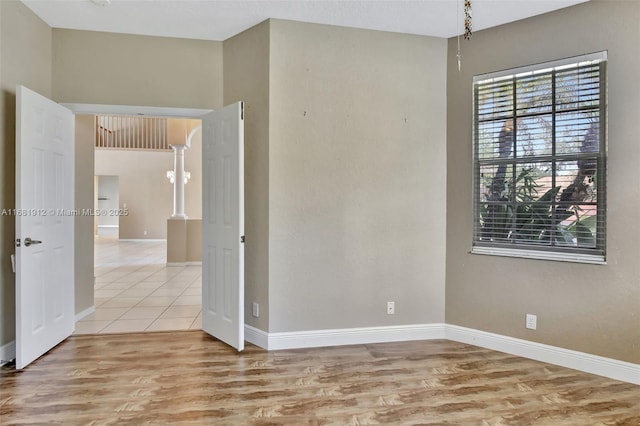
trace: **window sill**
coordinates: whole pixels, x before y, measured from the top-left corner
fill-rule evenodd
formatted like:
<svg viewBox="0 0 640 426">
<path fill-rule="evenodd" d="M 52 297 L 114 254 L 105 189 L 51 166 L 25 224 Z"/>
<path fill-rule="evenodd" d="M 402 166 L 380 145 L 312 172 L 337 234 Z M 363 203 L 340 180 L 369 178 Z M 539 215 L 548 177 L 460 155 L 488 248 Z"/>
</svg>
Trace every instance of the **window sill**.
<svg viewBox="0 0 640 426">
<path fill-rule="evenodd" d="M 472 254 L 488 255 L 543 260 L 557 261 L 592 264 L 605 265 L 607 264 L 604 256 L 599 255 L 572 253 L 566 253 L 532 250 L 514 249 L 510 249 L 494 247 L 474 246 L 471 251 Z"/>
</svg>

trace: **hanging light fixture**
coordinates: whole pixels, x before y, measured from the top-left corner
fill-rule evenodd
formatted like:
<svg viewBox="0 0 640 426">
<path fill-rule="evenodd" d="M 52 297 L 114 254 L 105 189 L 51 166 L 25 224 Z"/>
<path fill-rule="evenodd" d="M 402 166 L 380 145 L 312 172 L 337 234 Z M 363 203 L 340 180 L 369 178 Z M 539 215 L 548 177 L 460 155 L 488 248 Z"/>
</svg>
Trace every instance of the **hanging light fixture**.
<svg viewBox="0 0 640 426">
<path fill-rule="evenodd" d="M 464 37 L 466 40 L 470 40 L 472 33 L 472 9 L 471 0 L 464 0 Z M 460 23 L 461 19 L 460 14 L 460 0 L 457 3 L 457 15 L 456 19 L 457 23 L 457 54 L 458 70 L 460 73 L 461 67 L 461 57 L 460 34 Z"/>
<path fill-rule="evenodd" d="M 170 170 L 166 172 L 166 176 L 169 180 L 171 184 L 175 184 L 175 172 L 174 170 Z M 190 172 L 185 171 L 183 180 L 185 185 L 187 184 L 191 177 Z"/>
<path fill-rule="evenodd" d="M 472 15 L 471 0 L 464 0 L 464 23 L 465 29 L 464 37 L 467 41 L 472 37 Z"/>
</svg>

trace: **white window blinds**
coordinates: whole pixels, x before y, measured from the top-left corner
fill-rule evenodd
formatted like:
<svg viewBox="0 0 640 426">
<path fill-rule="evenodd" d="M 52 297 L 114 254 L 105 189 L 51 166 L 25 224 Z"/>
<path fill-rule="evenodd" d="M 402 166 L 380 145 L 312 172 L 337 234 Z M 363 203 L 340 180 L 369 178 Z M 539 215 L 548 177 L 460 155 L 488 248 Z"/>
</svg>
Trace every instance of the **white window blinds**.
<svg viewBox="0 0 640 426">
<path fill-rule="evenodd" d="M 475 77 L 474 84 L 474 216 L 473 251 L 478 253 L 536 257 L 548 259 L 603 262 L 605 257 L 605 185 L 606 157 L 605 128 L 606 108 L 605 75 L 606 52 Z"/>
</svg>

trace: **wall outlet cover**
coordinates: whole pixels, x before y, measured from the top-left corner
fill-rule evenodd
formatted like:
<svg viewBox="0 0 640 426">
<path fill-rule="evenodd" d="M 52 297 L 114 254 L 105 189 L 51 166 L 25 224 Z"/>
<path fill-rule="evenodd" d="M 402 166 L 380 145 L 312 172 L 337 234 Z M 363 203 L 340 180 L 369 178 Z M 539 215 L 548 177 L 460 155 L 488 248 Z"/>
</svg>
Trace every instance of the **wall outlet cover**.
<svg viewBox="0 0 640 426">
<path fill-rule="evenodd" d="M 537 329 L 537 316 L 532 314 L 527 314 L 526 317 L 526 323 L 525 325 L 527 329 L 533 329 L 533 330 Z"/>
<path fill-rule="evenodd" d="M 391 301 L 387 302 L 387 314 L 390 315 L 394 315 L 395 313 L 395 302 Z"/>
</svg>

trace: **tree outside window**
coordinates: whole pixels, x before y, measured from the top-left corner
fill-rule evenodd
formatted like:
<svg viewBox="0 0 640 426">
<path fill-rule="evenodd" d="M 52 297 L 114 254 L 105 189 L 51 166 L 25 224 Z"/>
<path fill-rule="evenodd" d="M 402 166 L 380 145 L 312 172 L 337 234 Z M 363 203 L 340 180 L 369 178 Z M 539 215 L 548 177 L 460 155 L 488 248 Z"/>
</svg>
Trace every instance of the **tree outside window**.
<svg viewBox="0 0 640 426">
<path fill-rule="evenodd" d="M 574 259 L 605 261 L 605 119 L 606 115 L 605 76 L 606 55 L 602 52 L 595 58 L 576 58 L 553 64 L 543 64 L 523 70 L 508 71 L 474 78 L 474 191 L 475 221 L 473 241 L 474 252 L 494 254 L 517 254 L 518 250 L 533 253 L 533 257 L 554 258 L 553 253 L 573 254 L 558 259 Z M 547 252 L 545 256 L 535 256 L 536 252 Z"/>
</svg>

